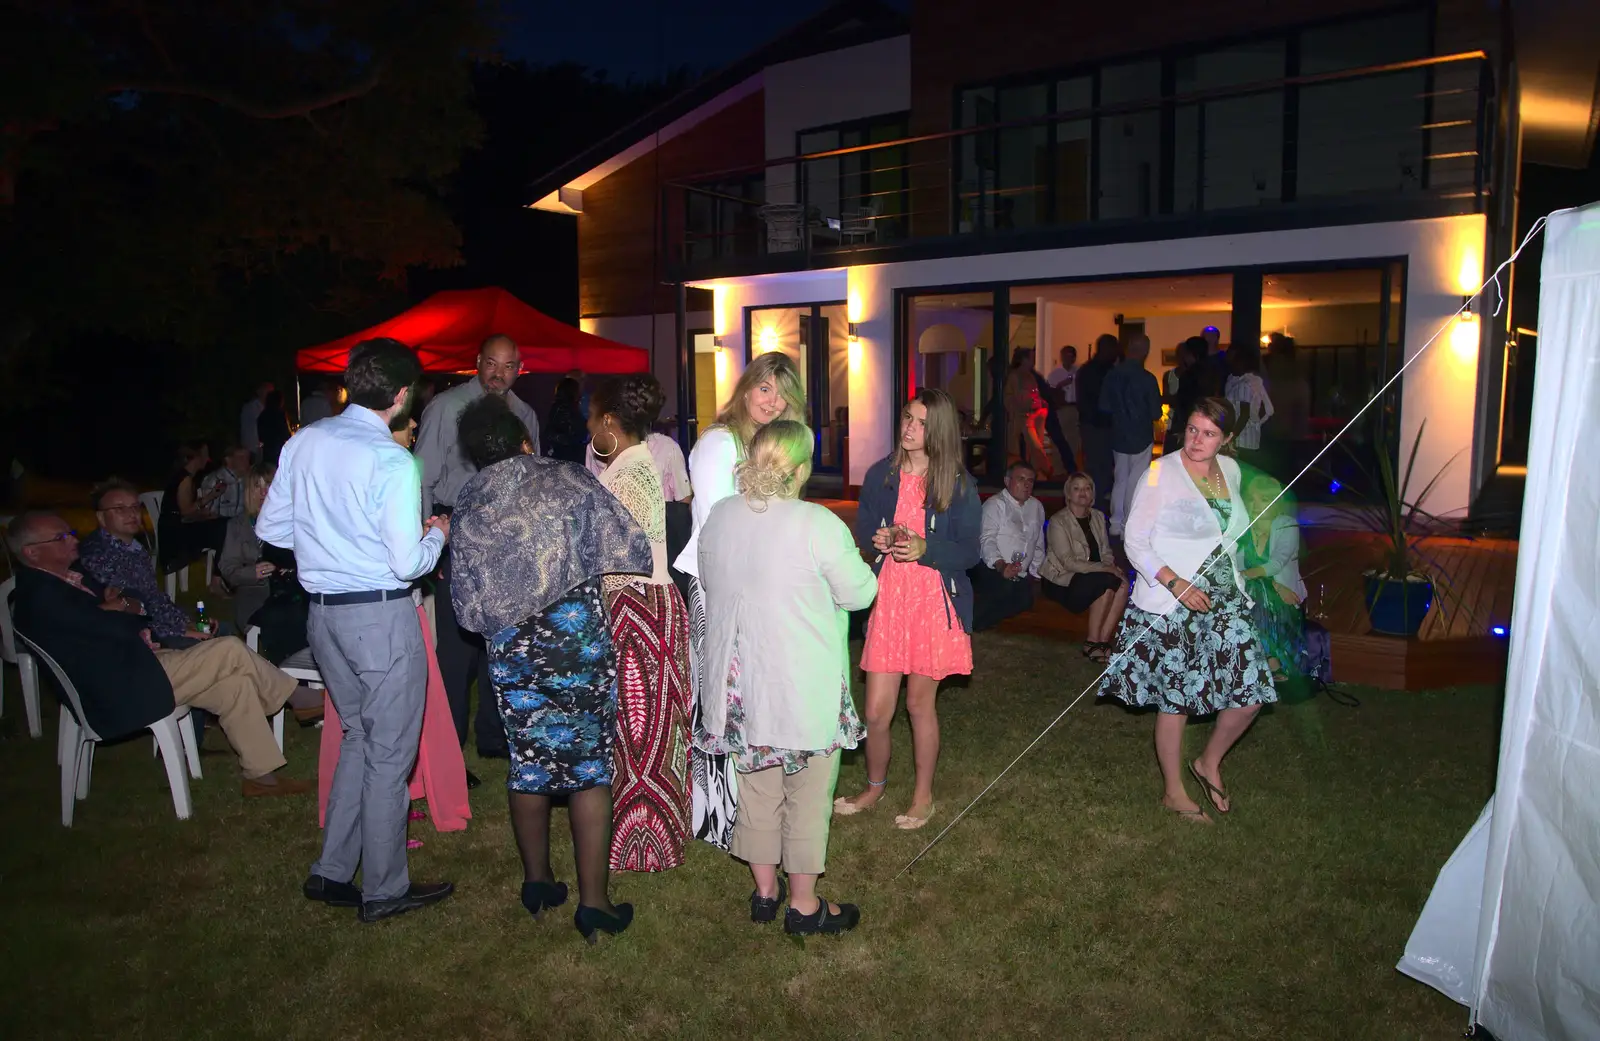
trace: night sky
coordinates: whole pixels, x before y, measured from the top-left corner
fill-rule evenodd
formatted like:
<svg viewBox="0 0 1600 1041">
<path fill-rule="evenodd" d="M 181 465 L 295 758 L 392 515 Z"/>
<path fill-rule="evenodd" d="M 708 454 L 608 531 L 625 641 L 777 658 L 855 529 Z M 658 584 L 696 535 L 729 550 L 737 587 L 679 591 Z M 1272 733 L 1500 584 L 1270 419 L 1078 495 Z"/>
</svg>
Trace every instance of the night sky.
<svg viewBox="0 0 1600 1041">
<path fill-rule="evenodd" d="M 613 80 L 658 78 L 664 71 L 685 65 L 698 73 L 713 71 L 741 57 L 826 7 L 826 0 L 794 0 L 774 5 L 745 0 L 600 0 L 591 11 L 594 17 L 576 17 L 574 7 L 545 0 L 506 0 L 502 46 L 506 56 L 541 63 L 569 61 L 605 70 Z"/>
</svg>

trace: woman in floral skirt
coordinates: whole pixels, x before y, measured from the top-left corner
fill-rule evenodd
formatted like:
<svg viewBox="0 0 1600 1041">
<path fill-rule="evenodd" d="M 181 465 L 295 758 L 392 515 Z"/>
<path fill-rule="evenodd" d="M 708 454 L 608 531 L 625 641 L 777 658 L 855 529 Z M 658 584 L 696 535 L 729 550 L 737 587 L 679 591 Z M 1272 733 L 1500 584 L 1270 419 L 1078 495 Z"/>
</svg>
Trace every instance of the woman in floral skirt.
<svg viewBox="0 0 1600 1041">
<path fill-rule="evenodd" d="M 1231 443 L 1236 416 L 1228 400 L 1209 396 L 1196 402 L 1187 417 L 1181 450 L 1161 457 L 1135 491 L 1125 532 L 1125 550 L 1137 573 L 1132 600 L 1119 629 L 1115 652 L 1099 692 L 1133 706 L 1158 708 L 1154 742 L 1164 783 L 1163 806 L 1191 823 L 1212 824 L 1212 818 L 1187 794 L 1181 743 L 1189 715 L 1218 715 L 1202 755 L 1186 765 L 1219 814 L 1231 811 L 1231 801 L 1219 770 L 1224 757 L 1251 724 L 1262 705 L 1277 700 L 1267 656 L 1249 619 L 1250 602 L 1239 572 L 1239 543 L 1251 524 L 1240 495 L 1240 465 L 1222 450 Z"/>
</svg>

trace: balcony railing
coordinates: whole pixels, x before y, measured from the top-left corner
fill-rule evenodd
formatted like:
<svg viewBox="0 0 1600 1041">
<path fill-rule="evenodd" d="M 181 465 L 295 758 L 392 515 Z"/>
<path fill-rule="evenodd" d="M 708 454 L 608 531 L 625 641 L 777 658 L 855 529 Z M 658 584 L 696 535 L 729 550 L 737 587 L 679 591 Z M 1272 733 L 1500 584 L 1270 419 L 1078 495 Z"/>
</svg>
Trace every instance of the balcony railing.
<svg viewBox="0 0 1600 1041">
<path fill-rule="evenodd" d="M 1479 51 L 1122 103 L 784 158 L 664 185 L 664 231 L 669 260 L 680 276 L 843 264 L 900 246 L 942 239 L 959 242 L 1087 226 L 1240 214 L 1280 209 L 1439 201 L 1469 212 L 1481 206 L 1489 170 L 1495 96 L 1488 61 Z"/>
</svg>

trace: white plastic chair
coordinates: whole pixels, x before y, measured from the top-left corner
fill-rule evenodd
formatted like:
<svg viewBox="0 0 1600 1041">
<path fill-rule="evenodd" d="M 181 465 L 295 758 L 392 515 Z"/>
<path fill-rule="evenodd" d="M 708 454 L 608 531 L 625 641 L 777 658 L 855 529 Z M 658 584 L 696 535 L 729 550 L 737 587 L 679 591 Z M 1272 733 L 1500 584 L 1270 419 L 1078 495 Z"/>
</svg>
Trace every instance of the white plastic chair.
<svg viewBox="0 0 1600 1041">
<path fill-rule="evenodd" d="M 149 518 L 152 533 L 153 557 L 159 572 L 161 558 L 159 524 L 164 501 L 164 491 L 139 493 L 138 501 L 144 508 Z M 184 592 L 188 592 L 188 568 L 184 567 L 178 571 L 165 574 L 166 593 L 170 599 L 175 599 L 180 588 Z M 211 563 L 208 557 L 208 588 Z"/>
<path fill-rule="evenodd" d="M 287 675 L 303 682 L 312 689 L 325 689 L 320 672 L 317 668 L 311 652 L 308 646 L 279 664 L 278 668 Z M 286 705 L 272 717 L 273 734 L 281 753 L 284 746 L 284 731 L 285 717 L 288 710 Z M 260 626 L 249 626 L 245 635 L 246 646 L 253 652 L 257 652 L 260 632 Z"/>
<path fill-rule="evenodd" d="M 20 674 L 23 700 L 29 735 L 33 738 L 42 738 L 42 727 L 37 666 L 32 656 L 24 651 L 19 653 L 15 645 L 15 635 L 10 608 L 10 597 L 17 581 L 13 576 L 0 583 L 0 659 L 17 666 Z M 0 668 L 0 714 L 4 713 L 4 670 Z"/>
<path fill-rule="evenodd" d="M 62 825 L 71 828 L 76 802 L 88 797 L 94 748 L 102 739 L 87 724 L 79 694 L 66 674 L 53 659 L 22 633 L 18 637 L 31 654 L 43 662 L 53 675 L 65 701 L 60 710 L 58 749 L 61 777 Z M 192 817 L 192 803 L 188 778 L 200 779 L 202 773 L 189 705 L 178 705 L 170 715 L 149 725 L 161 752 L 177 817 L 181 820 Z"/>
</svg>

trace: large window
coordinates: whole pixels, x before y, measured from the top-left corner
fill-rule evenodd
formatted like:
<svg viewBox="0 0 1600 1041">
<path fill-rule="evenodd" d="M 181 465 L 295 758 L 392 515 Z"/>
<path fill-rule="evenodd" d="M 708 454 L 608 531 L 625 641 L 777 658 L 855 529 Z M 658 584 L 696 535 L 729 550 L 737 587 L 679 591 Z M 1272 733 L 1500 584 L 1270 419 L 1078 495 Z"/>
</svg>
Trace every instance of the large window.
<svg viewBox="0 0 1600 1041">
<path fill-rule="evenodd" d="M 684 194 L 684 261 L 694 261 L 759 253 L 765 240 L 765 230 L 759 216 L 765 189 L 764 179 L 758 175 L 696 186 Z"/>
<path fill-rule="evenodd" d="M 815 237 L 824 245 L 836 239 L 842 246 L 894 241 L 905 237 L 908 217 L 906 196 L 909 180 L 905 147 L 850 152 L 805 162 L 801 171 L 801 198 L 814 215 Z M 904 113 L 884 117 L 811 129 L 798 134 L 798 154 L 809 155 L 899 140 L 907 136 L 909 123 Z"/>
<path fill-rule="evenodd" d="M 839 471 L 847 446 L 848 420 L 848 322 L 845 302 L 785 306 L 748 308 L 746 327 L 749 357 L 774 351 L 788 355 L 799 370 L 807 400 L 808 415 L 801 417 L 817 435 L 813 468 L 822 472 Z"/>
</svg>

